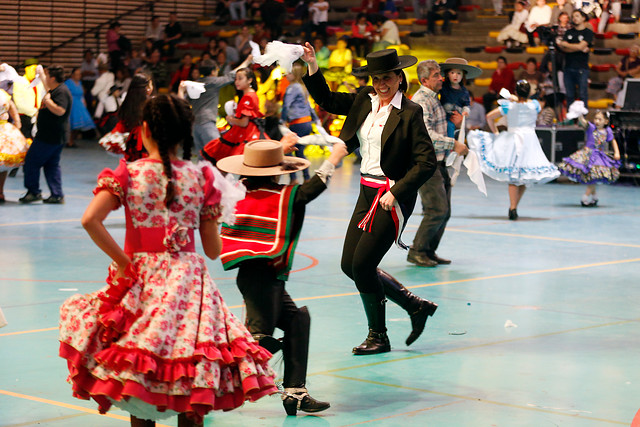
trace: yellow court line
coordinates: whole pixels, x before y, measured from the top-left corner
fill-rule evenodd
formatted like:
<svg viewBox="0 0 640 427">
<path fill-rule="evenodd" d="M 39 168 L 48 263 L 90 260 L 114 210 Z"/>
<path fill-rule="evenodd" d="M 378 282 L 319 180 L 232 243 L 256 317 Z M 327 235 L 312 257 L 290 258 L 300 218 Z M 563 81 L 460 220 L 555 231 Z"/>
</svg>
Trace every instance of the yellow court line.
<svg viewBox="0 0 640 427">
<path fill-rule="evenodd" d="M 22 331 L 7 333 L 0 334 L 0 337 L 4 336 L 17 335 L 31 333 L 49 331 L 56 330 L 59 328 L 57 327 L 50 327 L 52 328 L 36 329 L 32 330 Z"/>
<path fill-rule="evenodd" d="M 91 414 L 103 416 L 111 418 L 128 422 L 131 421 L 129 417 L 113 414 L 105 413 L 107 414 L 100 414 L 97 410 L 84 407 L 51 400 L 12 392 L 4 390 L 0 390 L 0 394 L 23 399 L 65 408 L 83 412 Z M 163 427 L 171 427 L 164 425 L 160 424 L 156 424 L 156 426 Z"/>
<path fill-rule="evenodd" d="M 0 227 L 9 227 L 14 226 L 31 225 L 46 224 L 65 223 L 76 222 L 80 224 L 81 218 L 73 218 L 71 219 L 49 220 L 33 221 L 13 223 L 6 223 L 0 224 Z M 109 217 L 108 220 L 119 219 L 124 219 L 124 216 L 119 216 L 115 217 Z"/>
<path fill-rule="evenodd" d="M 329 375 L 338 372 L 361 368 L 366 368 L 381 365 L 440 355 L 499 345 L 504 344 L 508 344 L 521 341 L 543 338 L 559 335 L 590 330 L 599 328 L 626 324 L 640 321 L 640 318 L 611 322 L 598 325 L 593 325 L 579 328 L 575 328 L 530 336 L 513 338 L 460 347 L 434 352 L 414 355 L 358 365 L 350 366 L 312 373 L 308 376 L 323 375 Z M 403 386 L 394 386 L 401 388 Z"/>
<path fill-rule="evenodd" d="M 507 237 L 513 237 L 530 239 L 554 241 L 573 243 L 579 243 L 591 245 L 597 245 L 612 246 L 625 247 L 640 248 L 640 245 L 636 244 L 614 243 L 608 242 L 588 241 L 586 240 L 570 239 L 555 237 L 540 236 L 499 232 L 495 232 L 475 230 L 463 229 L 448 226 L 447 231 L 459 232 L 463 233 L 491 235 Z"/>
<path fill-rule="evenodd" d="M 508 278 L 529 275 L 580 269 L 636 262 L 640 262 L 640 258 L 634 258 L 625 260 L 611 261 L 566 267 L 561 267 L 552 269 L 536 270 L 525 272 L 471 278 L 445 281 L 409 286 L 406 287 L 411 289 L 460 283 L 496 279 Z M 295 298 L 294 301 L 306 301 L 359 295 L 359 292 L 349 292 L 347 293 L 335 294 L 314 296 L 308 297 Z M 57 329 L 58 328 L 51 328 L 0 334 L 0 337 L 4 336 L 46 331 Z M 243 308 L 244 304 L 231 306 L 227 307 L 231 309 Z"/>
<path fill-rule="evenodd" d="M 341 427 L 349 427 L 359 425 L 367 424 L 372 422 L 376 422 L 389 419 L 408 416 L 412 416 L 416 415 L 421 412 L 429 411 L 434 409 L 438 409 L 460 403 L 464 403 L 466 400 L 457 400 L 459 401 L 454 401 L 429 407 L 407 412 L 401 413 L 396 414 L 388 416 L 364 421 L 351 424 L 342 425 Z"/>
<path fill-rule="evenodd" d="M 456 398 L 479 403 L 483 403 L 506 407 L 563 416 L 578 419 L 590 420 L 609 423 L 612 424 L 629 425 L 629 422 L 625 422 L 600 418 L 583 415 L 579 413 L 567 413 L 555 410 L 525 406 L 490 400 L 473 396 L 467 396 L 431 390 L 385 383 L 377 381 L 332 374 L 331 377 L 360 382 L 368 384 L 378 385 L 426 393 Z"/>
</svg>

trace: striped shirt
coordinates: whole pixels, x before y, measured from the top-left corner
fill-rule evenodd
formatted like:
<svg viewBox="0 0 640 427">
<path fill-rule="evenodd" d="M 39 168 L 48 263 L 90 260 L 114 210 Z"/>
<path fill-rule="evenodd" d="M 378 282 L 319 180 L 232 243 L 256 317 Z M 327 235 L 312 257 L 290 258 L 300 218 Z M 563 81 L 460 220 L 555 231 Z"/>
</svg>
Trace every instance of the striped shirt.
<svg viewBox="0 0 640 427">
<path fill-rule="evenodd" d="M 417 92 L 412 96 L 412 101 L 420 105 L 423 110 L 423 118 L 428 132 L 433 144 L 438 162 L 444 160 L 454 146 L 455 139 L 446 136 L 447 130 L 446 113 L 439 100 L 437 93 L 426 87 L 421 85 Z"/>
</svg>

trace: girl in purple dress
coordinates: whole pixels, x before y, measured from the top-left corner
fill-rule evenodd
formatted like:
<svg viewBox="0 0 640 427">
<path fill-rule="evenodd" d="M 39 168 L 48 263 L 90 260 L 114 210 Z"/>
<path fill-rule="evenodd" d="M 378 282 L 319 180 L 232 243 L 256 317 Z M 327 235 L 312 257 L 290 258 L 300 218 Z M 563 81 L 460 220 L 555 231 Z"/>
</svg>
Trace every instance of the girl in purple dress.
<svg viewBox="0 0 640 427">
<path fill-rule="evenodd" d="M 587 189 L 581 200 L 582 207 L 597 207 L 596 184 L 615 182 L 619 178 L 620 156 L 618 146 L 609 125 L 608 112 L 597 111 L 592 123 L 585 120 L 583 116 L 578 117 L 579 124 L 586 129 L 586 142 L 584 147 L 563 160 L 558 167 L 561 173 L 574 182 L 587 184 Z M 609 148 L 609 143 L 613 151 L 613 159 L 605 153 Z"/>
</svg>

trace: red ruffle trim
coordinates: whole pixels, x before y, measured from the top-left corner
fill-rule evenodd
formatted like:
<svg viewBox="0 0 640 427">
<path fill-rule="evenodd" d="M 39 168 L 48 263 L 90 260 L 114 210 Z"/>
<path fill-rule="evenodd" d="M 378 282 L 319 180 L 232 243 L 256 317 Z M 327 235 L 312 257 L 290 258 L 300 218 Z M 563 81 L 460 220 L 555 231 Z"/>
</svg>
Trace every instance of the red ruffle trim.
<svg viewBox="0 0 640 427">
<path fill-rule="evenodd" d="M 95 358 L 99 363 L 116 371 L 129 369 L 145 375 L 152 380 L 164 382 L 174 382 L 182 378 L 194 378 L 196 373 L 195 365 L 203 359 L 206 359 L 213 362 L 220 361 L 222 365 L 230 365 L 243 358 L 248 354 L 259 364 L 268 362 L 272 355 L 268 351 L 256 344 L 247 342 L 245 338 L 239 338 L 230 343 L 228 347 L 217 347 L 212 343 L 206 343 L 198 345 L 193 356 L 179 359 L 164 359 L 149 351 L 142 349 L 125 348 L 114 345 L 96 354 Z"/>
<path fill-rule="evenodd" d="M 114 280 L 112 273 L 108 279 L 109 285 L 107 290 L 99 294 L 100 304 L 98 314 L 98 320 L 104 327 L 100 336 L 100 340 L 106 343 L 116 341 L 122 334 L 126 330 L 133 324 L 136 318 L 133 314 L 122 307 L 120 303 L 125 295 L 131 288 L 137 279 L 137 275 L 131 262 L 125 270 L 126 277 Z"/>
<path fill-rule="evenodd" d="M 170 410 L 190 415 L 199 421 L 209 412 L 213 410 L 232 410 L 242 405 L 245 400 L 255 401 L 267 395 L 276 393 L 278 389 L 274 386 L 272 377 L 254 375 L 242 380 L 242 388 L 221 396 L 215 396 L 215 389 L 201 388 L 192 389 L 190 395 L 183 396 L 154 393 L 147 390 L 140 384 L 129 380 L 122 382 L 114 379 L 102 380 L 93 376 L 82 363 L 84 358 L 82 353 L 65 343 L 61 343 L 59 355 L 67 360 L 74 397 L 87 400 L 92 397 L 98 404 L 100 413 L 106 413 L 112 405 L 111 400 L 119 401 L 130 397 L 134 397 L 157 407 L 160 412 Z"/>
</svg>

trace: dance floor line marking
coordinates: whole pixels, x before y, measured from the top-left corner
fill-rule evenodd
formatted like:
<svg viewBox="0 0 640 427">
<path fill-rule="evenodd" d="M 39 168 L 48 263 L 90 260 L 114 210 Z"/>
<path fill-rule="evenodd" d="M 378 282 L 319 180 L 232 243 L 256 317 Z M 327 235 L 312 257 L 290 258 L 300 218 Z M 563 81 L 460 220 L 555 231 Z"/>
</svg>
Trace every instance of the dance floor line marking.
<svg viewBox="0 0 640 427">
<path fill-rule="evenodd" d="M 13 392 L 4 390 L 0 390 L 0 395 L 4 395 L 8 396 L 32 401 L 70 409 L 94 415 L 98 415 L 129 422 L 131 418 L 119 415 L 107 413 L 105 414 L 100 414 L 97 410 L 88 408 L 81 406 L 69 404 L 52 400 L 37 397 Z M 171 427 L 157 423 L 156 426 L 163 427 Z"/>
<path fill-rule="evenodd" d="M 640 258 L 633 258 L 624 260 L 610 261 L 574 266 L 554 268 L 554 269 L 535 270 L 523 272 L 481 277 L 436 282 L 418 285 L 407 286 L 407 288 L 412 289 L 435 286 L 485 280 L 498 279 L 553 272 L 575 270 L 585 268 L 589 268 L 635 262 L 640 262 Z M 314 296 L 295 298 L 294 301 L 304 301 L 342 297 L 349 296 L 358 296 L 359 292 L 348 292 L 346 293 Z M 36 332 L 49 331 L 58 328 L 46 328 L 41 329 L 0 334 L 0 336 L 16 335 Z M 233 309 L 244 308 L 242 304 L 227 307 Z M 636 321 L 640 319 L 626 321 Z"/>
<path fill-rule="evenodd" d="M 6 427 L 23 427 L 35 425 L 47 425 L 47 423 L 75 418 L 88 416 L 89 414 L 84 413 L 79 413 L 77 414 L 73 414 L 65 416 L 61 416 L 53 418 L 41 419 L 33 421 L 25 422 L 17 424 L 10 424 L 4 426 Z"/>
<path fill-rule="evenodd" d="M 539 339 L 559 335 L 585 331 L 604 327 L 617 326 L 640 321 L 640 317 L 635 319 L 625 320 L 594 325 L 551 332 L 535 335 L 506 339 L 459 347 L 429 353 L 419 354 L 374 362 L 321 371 L 308 374 L 308 376 L 325 375 L 332 375 L 337 372 L 341 372 L 354 369 L 365 368 L 381 365 L 441 355 L 494 346 L 496 345 L 509 344 L 522 341 Z M 390 386 L 402 388 L 404 386 L 391 385 Z"/>
<path fill-rule="evenodd" d="M 541 240 L 545 240 L 572 243 L 578 243 L 592 245 L 598 245 L 622 247 L 640 248 L 640 244 L 617 243 L 592 241 L 554 237 L 529 235 L 512 233 L 476 230 L 460 229 L 455 227 L 451 227 L 446 230 L 448 231 L 475 234 L 496 235 L 494 236 L 512 237 Z"/>
<path fill-rule="evenodd" d="M 468 400 L 459 400 L 429 407 L 407 412 L 401 413 L 379 418 L 364 421 L 356 423 L 350 424 L 341 425 L 340 427 L 349 427 L 359 425 L 386 420 L 399 417 L 416 415 L 417 413 L 428 411 L 445 407 L 461 403 L 466 403 Z"/>
<path fill-rule="evenodd" d="M 555 410 L 545 409 L 491 400 L 478 397 L 462 395 L 431 390 L 386 383 L 377 381 L 332 374 L 329 376 L 341 379 L 355 381 L 364 383 L 420 392 L 455 398 L 478 403 L 483 403 L 517 409 L 544 413 L 580 419 L 604 422 L 612 424 L 629 425 L 629 422 L 625 422 L 583 415 L 576 413 L 567 413 Z"/>
</svg>

